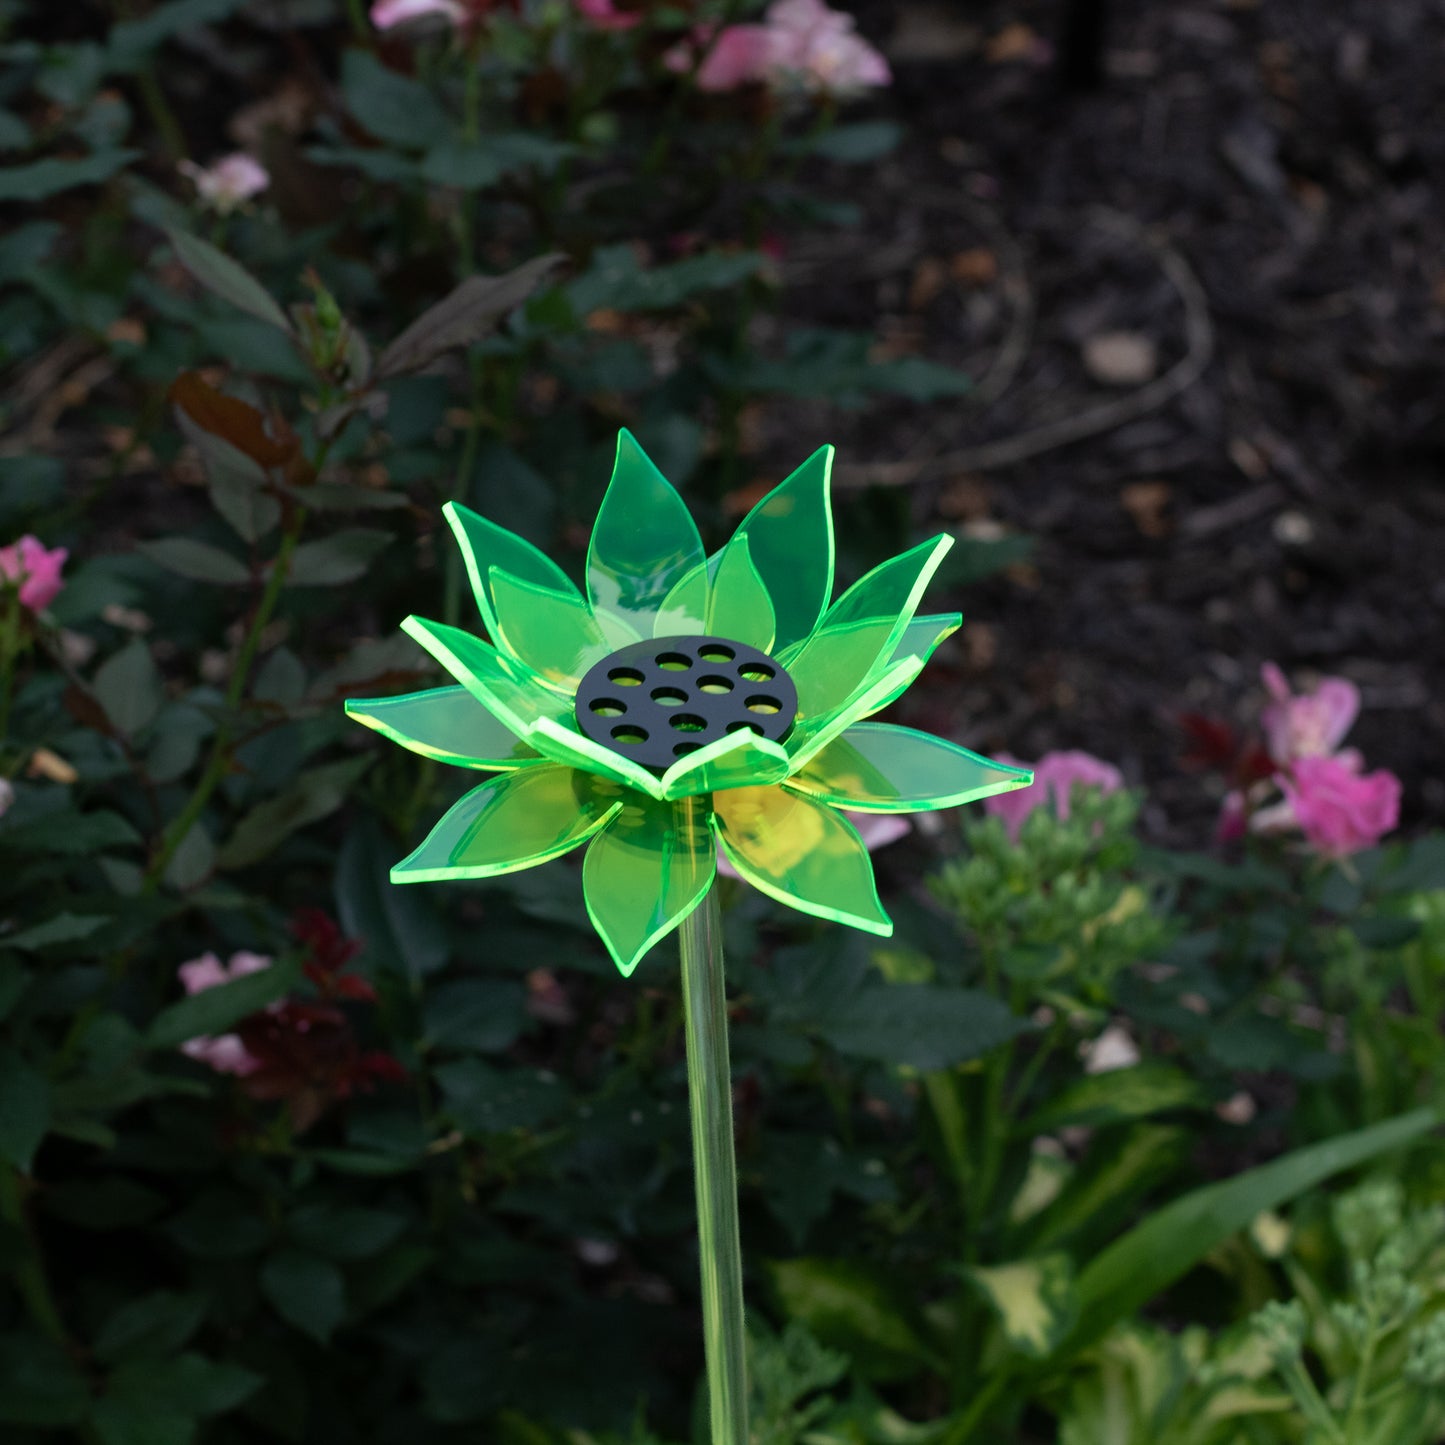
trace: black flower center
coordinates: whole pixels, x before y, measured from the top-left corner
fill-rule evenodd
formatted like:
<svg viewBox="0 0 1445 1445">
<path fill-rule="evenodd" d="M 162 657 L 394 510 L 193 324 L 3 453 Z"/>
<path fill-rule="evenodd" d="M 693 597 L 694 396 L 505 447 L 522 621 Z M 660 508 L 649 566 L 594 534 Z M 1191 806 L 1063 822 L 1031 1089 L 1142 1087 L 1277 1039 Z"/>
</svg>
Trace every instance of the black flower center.
<svg viewBox="0 0 1445 1445">
<path fill-rule="evenodd" d="M 687 755 L 730 734 L 745 730 L 779 743 L 786 737 L 797 715 L 797 693 L 790 677 L 777 661 L 759 649 L 731 640 L 706 636 L 677 636 L 640 641 L 621 649 L 594 665 L 580 681 L 576 697 L 576 719 L 585 736 L 650 769 L 661 772 Z"/>
</svg>

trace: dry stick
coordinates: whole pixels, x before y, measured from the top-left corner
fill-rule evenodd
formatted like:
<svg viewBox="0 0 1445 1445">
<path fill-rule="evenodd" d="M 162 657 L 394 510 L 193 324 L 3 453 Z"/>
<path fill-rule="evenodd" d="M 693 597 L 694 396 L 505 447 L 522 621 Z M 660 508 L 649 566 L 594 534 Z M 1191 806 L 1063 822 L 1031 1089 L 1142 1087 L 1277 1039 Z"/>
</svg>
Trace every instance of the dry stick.
<svg viewBox="0 0 1445 1445">
<path fill-rule="evenodd" d="M 840 480 L 844 486 L 902 485 L 928 474 L 1000 468 L 1108 431 L 1156 410 L 1194 384 L 1210 363 L 1214 350 L 1214 333 L 1204 289 L 1180 251 L 1168 243 L 1151 236 L 1146 229 L 1121 213 L 1096 209 L 1090 219 L 1096 224 L 1136 238 L 1155 254 L 1164 273 L 1178 292 L 1185 310 L 1186 355 L 1159 378 L 1127 396 L 991 442 L 939 454 L 916 461 L 846 469 Z"/>
</svg>

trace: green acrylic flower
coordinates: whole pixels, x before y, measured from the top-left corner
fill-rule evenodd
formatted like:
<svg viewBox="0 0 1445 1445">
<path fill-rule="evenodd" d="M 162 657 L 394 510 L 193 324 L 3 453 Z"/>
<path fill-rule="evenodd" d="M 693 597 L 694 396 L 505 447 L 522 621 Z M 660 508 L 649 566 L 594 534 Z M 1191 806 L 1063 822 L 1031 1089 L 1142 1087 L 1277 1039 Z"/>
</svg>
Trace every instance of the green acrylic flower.
<svg viewBox="0 0 1445 1445">
<path fill-rule="evenodd" d="M 756 505 L 721 551 L 709 557 L 683 501 L 627 432 L 622 431 L 612 478 L 590 538 L 585 595 L 554 563 L 525 541 L 454 502 L 444 509 L 463 553 L 490 644 L 461 629 L 412 616 L 402 625 L 460 684 L 406 696 L 347 702 L 349 715 L 423 756 L 491 774 L 448 811 L 418 849 L 391 870 L 394 883 L 489 877 L 543 863 L 585 842 L 584 891 L 590 916 L 624 976 L 698 905 L 714 882 L 717 845 L 743 879 L 790 907 L 887 937 L 893 928 L 877 897 L 869 853 L 842 810 L 896 814 L 945 808 L 1030 784 L 1033 775 L 909 728 L 864 721 L 907 689 L 937 645 L 961 624 L 958 614 L 916 616 L 924 589 L 952 542 L 945 535 L 883 563 L 832 603 L 834 553 L 829 488 L 832 448 L 822 448 Z"/>
</svg>

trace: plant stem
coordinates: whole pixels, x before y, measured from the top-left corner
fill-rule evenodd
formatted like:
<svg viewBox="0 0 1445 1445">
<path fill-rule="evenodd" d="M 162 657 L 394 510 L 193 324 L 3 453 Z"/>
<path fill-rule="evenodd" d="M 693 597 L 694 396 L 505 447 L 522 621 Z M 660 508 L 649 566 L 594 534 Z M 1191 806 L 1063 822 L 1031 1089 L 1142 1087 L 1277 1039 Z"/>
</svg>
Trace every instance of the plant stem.
<svg viewBox="0 0 1445 1445">
<path fill-rule="evenodd" d="M 66 1331 L 48 1284 L 38 1245 L 30 1228 L 24 1205 L 23 1190 L 25 1186 L 21 1170 L 12 1166 L 0 1166 L 0 1220 L 19 1230 L 26 1240 L 25 1256 L 13 1265 L 13 1272 L 17 1287 L 31 1317 L 42 1334 L 50 1340 L 63 1344 L 67 1341 Z"/>
<path fill-rule="evenodd" d="M 704 899 L 681 925 L 681 967 L 690 1109 L 693 1136 L 705 1353 L 709 1392 L 711 1445 L 748 1445 L 744 1317 L 728 1039 L 720 911 L 715 883 Z M 686 825 L 691 825 L 703 800 L 692 800 Z"/>
</svg>

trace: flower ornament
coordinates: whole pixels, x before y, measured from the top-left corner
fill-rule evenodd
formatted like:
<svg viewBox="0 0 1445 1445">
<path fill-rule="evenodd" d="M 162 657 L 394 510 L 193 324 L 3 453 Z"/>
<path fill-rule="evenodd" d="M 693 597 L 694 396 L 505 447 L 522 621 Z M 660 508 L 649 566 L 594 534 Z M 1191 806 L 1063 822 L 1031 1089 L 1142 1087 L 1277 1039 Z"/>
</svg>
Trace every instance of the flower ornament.
<svg viewBox="0 0 1445 1445">
<path fill-rule="evenodd" d="M 879 901 L 867 847 L 844 813 L 894 814 L 944 808 L 1030 784 L 1032 775 L 913 729 L 865 721 L 907 689 L 937 645 L 962 623 L 958 614 L 917 616 L 920 597 L 953 540 L 942 535 L 880 565 L 832 602 L 834 551 L 829 488 L 832 448 L 823 447 L 758 503 L 721 550 L 708 557 L 685 503 L 625 430 L 588 549 L 585 593 L 550 559 L 523 540 L 455 502 L 446 507 L 491 644 L 457 627 L 410 616 L 402 627 L 443 665 L 457 684 L 401 697 L 348 701 L 348 715 L 426 757 L 492 774 L 452 806 L 417 849 L 391 870 L 396 883 L 489 877 L 540 864 L 587 842 L 582 878 L 588 913 L 623 975 L 697 907 L 714 883 L 718 847 L 738 876 L 799 911 L 888 937 L 893 926 Z"/>
</svg>

